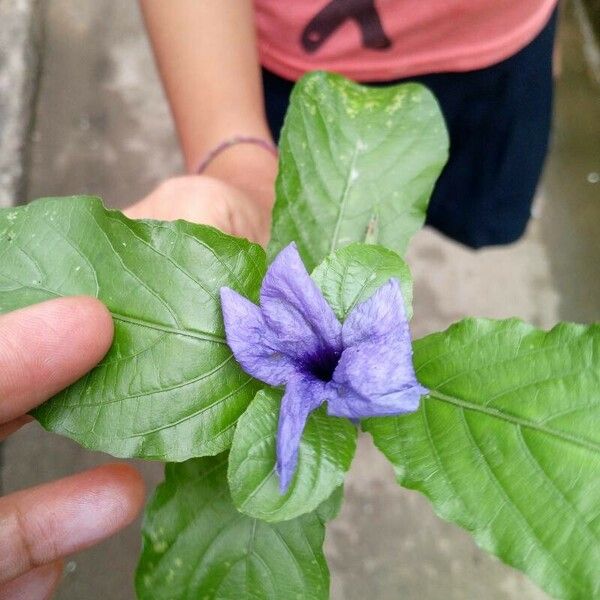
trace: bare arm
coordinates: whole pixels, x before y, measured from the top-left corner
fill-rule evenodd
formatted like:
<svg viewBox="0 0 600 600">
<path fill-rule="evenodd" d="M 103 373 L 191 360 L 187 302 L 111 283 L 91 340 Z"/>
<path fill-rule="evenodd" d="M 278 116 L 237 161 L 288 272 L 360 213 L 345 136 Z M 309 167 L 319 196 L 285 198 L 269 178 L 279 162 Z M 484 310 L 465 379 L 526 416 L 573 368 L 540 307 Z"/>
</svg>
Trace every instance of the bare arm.
<svg viewBox="0 0 600 600">
<path fill-rule="evenodd" d="M 254 23 L 252 0 L 178 0 L 172 3 L 161 0 L 141 0 L 142 11 L 175 121 L 188 172 L 192 173 L 207 152 L 221 142 L 235 135 L 247 135 L 271 139 L 265 117 Z M 270 212 L 273 200 L 273 185 L 276 173 L 276 159 L 264 149 L 248 145 L 237 145 L 226 150 L 209 165 L 206 174 L 225 184 L 233 187 L 253 203 L 248 209 Z M 134 216 L 145 216 L 134 208 L 130 213 Z M 235 203 L 233 210 L 239 212 L 239 203 Z M 245 231 L 234 231 L 243 235 Z"/>
</svg>

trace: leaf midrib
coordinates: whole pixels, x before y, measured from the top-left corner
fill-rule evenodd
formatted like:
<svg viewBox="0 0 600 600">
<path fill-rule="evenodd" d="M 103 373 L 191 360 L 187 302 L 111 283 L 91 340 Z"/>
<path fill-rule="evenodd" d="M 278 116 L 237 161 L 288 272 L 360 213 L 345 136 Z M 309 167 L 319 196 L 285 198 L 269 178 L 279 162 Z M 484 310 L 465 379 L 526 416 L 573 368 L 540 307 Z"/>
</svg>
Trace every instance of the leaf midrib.
<svg viewBox="0 0 600 600">
<path fill-rule="evenodd" d="M 147 319 L 141 319 L 116 312 L 109 308 L 109 311 L 115 320 L 151 329 L 185 337 L 227 345 L 226 339 L 222 336 L 205 331 L 190 329 L 184 329 L 151 321 Z M 10 277 L 8 277 L 19 284 L 21 288 L 27 289 L 40 290 L 56 298 L 63 298 L 67 296 L 40 285 L 32 286 L 24 284 L 20 281 Z M 103 301 L 101 297 L 97 299 Z"/>
<path fill-rule="evenodd" d="M 430 390 L 428 397 L 467 410 L 480 413 L 506 422 L 516 426 L 524 427 L 556 438 L 562 441 L 576 445 L 593 453 L 600 454 L 600 444 L 595 443 L 588 440 L 578 438 L 570 434 L 552 429 L 526 419 L 509 414 L 496 409 L 485 406 L 479 404 L 475 404 L 435 390 Z"/>
<path fill-rule="evenodd" d="M 115 320 L 151 329 L 185 337 L 227 345 L 225 337 L 204 331 L 191 329 L 184 329 L 151 321 L 147 319 L 140 319 L 126 315 L 110 311 Z"/>
<path fill-rule="evenodd" d="M 338 212 L 336 220 L 330 248 L 330 252 L 333 252 L 337 247 L 342 222 L 347 206 L 351 188 L 354 182 L 353 178 L 360 147 L 363 142 L 359 139 L 355 144 L 354 152 L 351 159 L 342 194 L 338 208 Z"/>
</svg>

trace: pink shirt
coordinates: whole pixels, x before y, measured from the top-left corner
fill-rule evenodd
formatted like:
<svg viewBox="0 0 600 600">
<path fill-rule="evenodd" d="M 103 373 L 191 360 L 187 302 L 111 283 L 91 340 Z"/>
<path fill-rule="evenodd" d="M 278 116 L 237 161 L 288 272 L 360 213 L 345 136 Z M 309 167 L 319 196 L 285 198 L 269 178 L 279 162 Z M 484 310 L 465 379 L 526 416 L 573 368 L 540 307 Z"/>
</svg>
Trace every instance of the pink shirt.
<svg viewBox="0 0 600 600">
<path fill-rule="evenodd" d="M 308 70 L 323 69 L 341 73 L 355 80 L 382 81 L 426 73 L 474 70 L 492 65 L 514 54 L 535 38 L 549 18 L 558 0 L 254 0 L 255 5 L 261 62 L 268 69 L 285 78 L 295 80 Z"/>
</svg>

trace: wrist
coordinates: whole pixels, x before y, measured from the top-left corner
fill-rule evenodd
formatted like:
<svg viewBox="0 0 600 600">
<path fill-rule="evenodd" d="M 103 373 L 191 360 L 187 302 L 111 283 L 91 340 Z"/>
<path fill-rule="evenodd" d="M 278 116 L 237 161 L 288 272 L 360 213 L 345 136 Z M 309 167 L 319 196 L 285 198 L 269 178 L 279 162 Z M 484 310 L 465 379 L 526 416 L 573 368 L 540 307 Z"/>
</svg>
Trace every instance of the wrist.
<svg viewBox="0 0 600 600">
<path fill-rule="evenodd" d="M 278 157 L 278 148 L 270 138 L 257 136 L 245 135 L 235 135 L 223 140 L 210 150 L 199 163 L 195 170 L 196 174 L 203 174 L 211 163 L 219 156 L 231 148 L 240 145 L 252 145 L 267 152 L 275 157 Z"/>
<path fill-rule="evenodd" d="M 206 166 L 202 174 L 217 178 L 245 193 L 256 205 L 259 210 L 271 212 L 275 198 L 275 181 L 277 174 L 278 163 L 275 155 L 267 149 L 253 144 L 244 144 L 240 143 L 227 147 L 210 161 Z"/>
</svg>

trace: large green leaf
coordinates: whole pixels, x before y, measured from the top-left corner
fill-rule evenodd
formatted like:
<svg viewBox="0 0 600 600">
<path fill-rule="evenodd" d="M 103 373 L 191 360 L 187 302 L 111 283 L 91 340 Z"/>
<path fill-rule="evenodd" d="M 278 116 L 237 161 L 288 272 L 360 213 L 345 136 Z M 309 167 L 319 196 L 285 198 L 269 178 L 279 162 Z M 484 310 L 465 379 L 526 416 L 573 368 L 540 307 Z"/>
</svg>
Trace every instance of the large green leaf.
<svg viewBox="0 0 600 600">
<path fill-rule="evenodd" d="M 393 464 L 400 484 L 427 494 L 439 515 L 470 530 L 482 547 L 525 572 L 555 597 L 576 600 L 600 598 L 600 325 L 584 326 L 561 324 L 546 333 L 518 321 L 467 320 L 415 343 L 414 359 L 420 381 L 431 390 L 417 413 L 401 417 L 368 420 L 364 425 Z"/>
<path fill-rule="evenodd" d="M 410 238 L 422 226 L 432 188 L 447 158 L 448 140 L 442 115 L 432 94 L 422 85 L 413 83 L 384 87 L 370 87 L 358 85 L 338 75 L 317 72 L 307 75 L 298 82 L 293 91 L 280 142 L 280 168 L 276 186 L 276 200 L 273 216 L 272 239 L 269 249 L 271 258 L 293 239 L 296 243 L 308 269 L 312 269 L 326 256 L 341 246 L 357 241 L 378 242 L 403 254 Z"/>
<path fill-rule="evenodd" d="M 342 322 L 355 306 L 371 297 L 376 290 L 392 278 L 399 281 L 408 316 L 412 316 L 412 278 L 407 264 L 394 252 L 381 246 L 354 243 L 339 250 L 327 257 L 312 273 L 313 278 L 319 286 L 324 296 Z"/>
<path fill-rule="evenodd" d="M 311 413 L 304 430 L 299 451 L 297 471 L 288 491 L 282 496 L 279 491 L 279 480 L 275 471 L 276 451 L 276 436 L 282 392 L 274 389 L 266 389 L 259 392 L 239 421 L 230 454 L 229 481 L 233 501 L 239 510 L 247 514 L 270 522 L 288 520 L 313 510 L 341 485 L 355 453 L 357 432 L 355 427 L 349 420 L 328 416 L 324 406 Z"/>
<path fill-rule="evenodd" d="M 285 599 L 324 600 L 328 598 L 329 574 L 322 550 L 325 517 L 331 514 L 330 508 L 281 523 L 271 524 L 240 514 L 229 499 L 226 477 L 227 456 L 196 459 L 180 464 L 166 465 L 166 481 L 159 486 L 146 511 L 143 529 L 143 550 L 136 578 L 138 597 L 142 600 L 202 599 L 207 600 L 281 600 Z"/>
<path fill-rule="evenodd" d="M 257 384 L 239 368 L 225 342 L 218 288 L 226 285 L 255 300 L 265 268 L 265 254 L 259 246 L 223 234 L 214 228 L 182 222 L 131 221 L 118 212 L 106 210 L 98 198 L 45 199 L 20 208 L 0 211 L 0 313 L 54 297 L 87 294 L 101 299 L 111 311 L 115 325 L 115 340 L 105 359 L 84 378 L 33 412 L 45 428 L 71 437 L 86 446 L 116 455 L 179 461 L 195 456 L 218 453 L 230 446 L 235 423 L 257 391 Z"/>
</svg>

